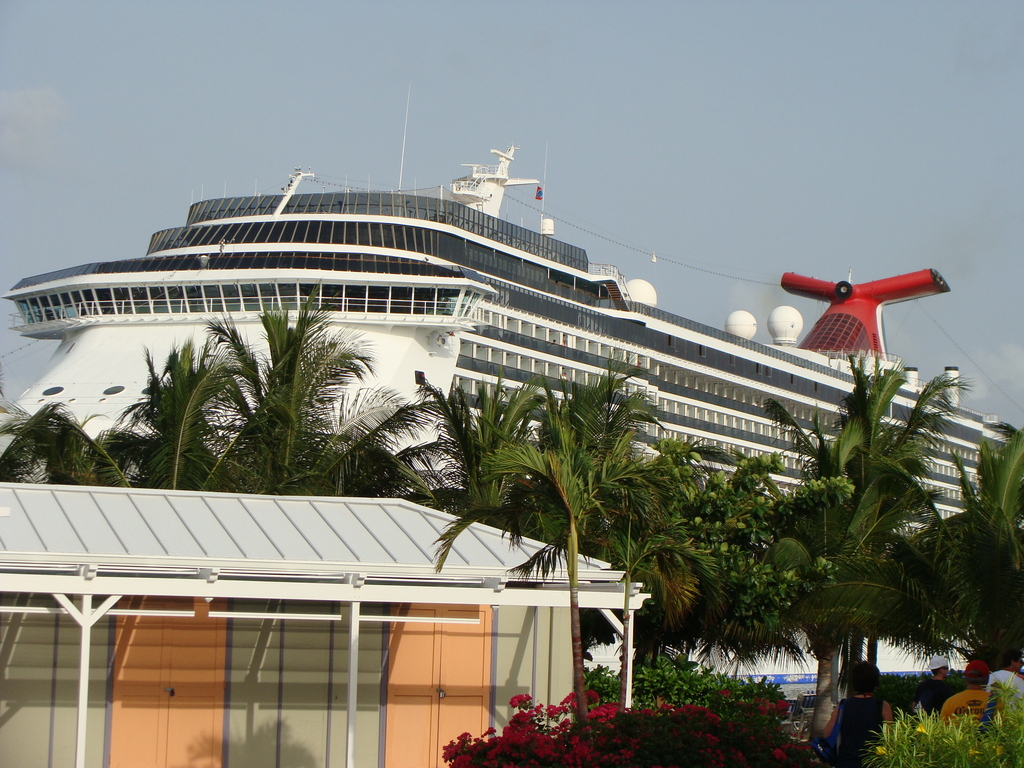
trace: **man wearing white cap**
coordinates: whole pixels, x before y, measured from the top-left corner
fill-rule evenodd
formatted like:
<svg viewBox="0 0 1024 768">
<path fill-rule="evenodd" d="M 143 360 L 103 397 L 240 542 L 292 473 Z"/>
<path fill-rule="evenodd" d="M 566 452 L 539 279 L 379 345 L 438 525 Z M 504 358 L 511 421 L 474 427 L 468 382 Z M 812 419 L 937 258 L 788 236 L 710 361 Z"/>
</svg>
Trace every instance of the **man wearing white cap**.
<svg viewBox="0 0 1024 768">
<path fill-rule="evenodd" d="M 934 656 L 930 659 L 928 667 L 932 674 L 932 678 L 921 682 L 917 688 L 914 698 L 914 710 L 930 714 L 940 712 L 945 701 L 954 693 L 945 680 L 949 673 L 949 664 L 946 658 L 939 656 Z"/>
</svg>

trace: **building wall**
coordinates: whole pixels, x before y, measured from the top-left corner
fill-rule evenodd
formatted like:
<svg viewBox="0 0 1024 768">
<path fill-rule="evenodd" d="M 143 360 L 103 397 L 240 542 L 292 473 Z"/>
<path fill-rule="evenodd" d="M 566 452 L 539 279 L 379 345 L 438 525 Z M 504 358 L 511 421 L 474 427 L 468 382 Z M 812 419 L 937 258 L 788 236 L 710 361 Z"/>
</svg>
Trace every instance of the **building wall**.
<svg viewBox="0 0 1024 768">
<path fill-rule="evenodd" d="M 349 623 L 347 604 L 288 604 L 289 611 L 341 613 L 342 621 L 229 619 L 225 650 L 224 768 L 277 768 L 281 766 L 343 766 L 345 761 Z M 74 764 L 78 663 L 80 629 L 68 616 L 0 614 L 0 764 L 5 768 L 71 768 Z M 500 730 L 512 715 L 507 701 L 518 693 L 532 693 L 536 702 L 559 703 L 571 690 L 571 657 L 568 609 L 501 607 L 493 624 L 493 725 Z M 364 622 L 360 629 L 356 764 L 370 768 L 378 767 L 384 714 L 381 703 L 387 629 L 383 623 Z M 106 768 L 111 728 L 111 681 L 116 620 L 106 616 L 92 629 L 87 768 Z M 54 607 L 51 595 L 2 597 L 3 602 Z M 231 611 L 277 612 L 278 603 L 251 602 L 232 604 Z M 362 605 L 364 613 L 383 612 L 385 606 Z"/>
<path fill-rule="evenodd" d="M 72 768 L 75 759 L 80 631 L 76 621 L 65 615 L 0 614 L 0 764 L 7 768 Z M 103 619 L 91 630 L 90 679 L 86 768 L 99 768 L 105 764 L 104 754 L 106 727 L 108 663 L 112 649 L 113 626 L 111 621 Z M 4 596 L 0 600 L 2 604 L 54 606 L 52 597 Z"/>
<path fill-rule="evenodd" d="M 535 703 L 557 704 L 572 691 L 572 676 L 571 637 L 568 608 L 543 608 L 504 606 L 497 610 L 496 633 L 495 693 L 493 699 L 495 704 L 494 727 L 500 731 L 507 723 L 514 712 L 508 705 L 510 697 L 524 693 L 532 694 Z"/>
<path fill-rule="evenodd" d="M 288 765 L 343 766 L 346 752 L 348 652 L 349 626 L 347 605 L 342 607 L 344 621 L 275 621 L 255 619 L 232 619 L 230 623 L 226 705 L 226 768 L 275 768 Z M 356 763 L 361 766 L 377 766 L 380 726 L 380 679 L 383 656 L 382 624 L 363 623 L 360 628 Z M 316 607 L 303 605 L 303 612 L 315 612 Z M 256 610 L 276 610 L 265 603 Z M 372 610 L 372 606 L 363 606 L 364 613 Z"/>
</svg>

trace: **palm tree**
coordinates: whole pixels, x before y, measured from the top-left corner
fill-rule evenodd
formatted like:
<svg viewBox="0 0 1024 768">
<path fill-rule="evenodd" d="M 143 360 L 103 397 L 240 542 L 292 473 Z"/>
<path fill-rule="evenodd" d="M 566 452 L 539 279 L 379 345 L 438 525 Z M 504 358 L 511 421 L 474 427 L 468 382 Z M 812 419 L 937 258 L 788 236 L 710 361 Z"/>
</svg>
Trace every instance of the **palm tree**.
<svg viewBox="0 0 1024 768">
<path fill-rule="evenodd" d="M 215 473 L 225 446 L 219 416 L 223 403 L 223 394 L 231 381 L 222 360 L 209 343 L 199 347 L 190 341 L 170 351 L 160 371 L 147 351 L 148 381 L 144 399 L 126 408 L 116 426 L 103 434 L 101 440 L 122 467 L 134 486 L 143 487 L 196 490 L 217 489 Z"/>
<path fill-rule="evenodd" d="M 430 423 L 429 416 L 420 405 L 408 403 L 395 393 L 382 389 L 347 390 L 339 397 L 327 442 L 328 447 L 310 471 L 310 491 L 327 495 L 378 497 L 407 497 L 415 493 L 422 494 L 424 486 L 422 479 L 414 468 L 420 449 L 413 441 Z"/>
<path fill-rule="evenodd" d="M 473 522 L 485 519 L 501 528 L 514 545 L 528 535 L 548 543 L 517 570 L 522 574 L 554 572 L 563 563 L 569 583 L 572 644 L 577 717 L 582 721 L 587 711 L 583 670 L 583 652 L 579 613 L 578 563 L 585 544 L 597 541 L 618 509 L 643 509 L 652 498 L 651 473 L 639 459 L 638 432 L 643 425 L 654 422 L 653 409 L 641 390 L 630 392 L 628 379 L 637 371 L 611 369 L 592 384 L 562 382 L 558 390 L 545 384 L 535 443 L 505 442 L 480 463 L 485 481 L 501 491 L 497 506 L 470 508 L 445 529 L 438 541 L 437 565 L 440 569 L 457 536 Z M 526 410 L 530 397 L 525 393 L 521 407 Z"/>
<path fill-rule="evenodd" d="M 47 403 L 31 415 L 9 404 L 5 408 L 9 416 L 0 425 L 0 438 L 10 438 L 0 456 L 0 481 L 11 482 L 109 486 L 128 486 L 129 482 L 117 462 L 110 454 L 104 441 L 92 438 L 61 403 Z"/>
<path fill-rule="evenodd" d="M 926 609 L 932 618 L 933 629 L 952 639 L 953 647 L 966 657 L 997 661 L 1004 651 L 1024 645 L 1024 611 L 1015 609 L 1024 591 L 1024 432 L 1014 431 L 1005 443 L 981 442 L 976 478 L 974 482 L 957 456 L 963 496 L 963 511 L 944 520 L 938 516 L 916 537 L 915 544 L 926 554 L 929 568 L 922 574 L 926 597 Z"/>
<path fill-rule="evenodd" d="M 842 401 L 836 426 L 829 430 L 817 415 L 807 430 L 775 400 L 766 402 L 766 413 L 785 430 L 795 454 L 800 458 L 807 494 L 794 497 L 810 506 L 773 552 L 779 563 L 807 568 L 820 561 L 828 565 L 838 586 L 844 581 L 860 582 L 866 569 L 888 557 L 900 541 L 931 507 L 931 498 L 921 482 L 927 473 L 927 461 L 936 451 L 955 407 L 954 395 L 963 386 L 946 376 L 927 382 L 912 407 L 904 408 L 895 399 L 906 378 L 901 368 L 881 369 L 876 362 L 873 374 L 868 373 L 863 362 L 851 360 L 854 388 Z M 812 722 L 812 733 L 820 735 L 828 716 L 826 703 L 833 660 L 843 638 L 861 631 L 851 619 L 854 610 L 845 611 L 834 602 L 843 590 L 828 591 L 829 599 L 822 600 L 823 590 L 814 590 L 794 606 L 792 617 L 806 637 L 810 652 L 818 663 L 818 697 Z M 849 492 L 841 490 L 847 480 Z"/>
<path fill-rule="evenodd" d="M 414 459 L 428 485 L 422 503 L 463 517 L 479 511 L 473 520 L 488 523 L 488 517 L 501 503 L 503 480 L 485 476 L 482 470 L 485 460 L 500 447 L 523 442 L 531 438 L 537 409 L 542 405 L 539 382 L 530 382 L 518 388 L 506 387 L 500 378 L 496 384 L 479 383 L 474 396 L 459 387 L 453 387 L 447 395 L 433 386 L 424 386 L 422 398 L 424 411 L 437 430 L 436 439 L 418 449 Z"/>
<path fill-rule="evenodd" d="M 372 361 L 354 338 L 332 332 L 329 314 L 307 303 L 291 322 L 288 311 L 267 311 L 260 317 L 267 354 L 259 353 L 230 321 L 212 321 L 207 330 L 218 349 L 223 353 L 229 378 L 223 405 L 225 428 L 230 437 L 217 471 L 229 474 L 230 484 L 256 493 L 285 494 L 324 492 L 325 466 L 335 473 L 346 464 L 339 458 L 339 449 L 353 445 L 340 437 L 339 401 L 345 396 L 348 385 L 361 381 L 372 369 Z M 373 405 L 392 414 L 401 406 L 393 400 L 378 399 Z M 372 432 L 370 420 L 363 420 L 358 431 L 363 439 Z M 376 429 L 383 423 L 383 410 L 376 411 Z"/>
</svg>

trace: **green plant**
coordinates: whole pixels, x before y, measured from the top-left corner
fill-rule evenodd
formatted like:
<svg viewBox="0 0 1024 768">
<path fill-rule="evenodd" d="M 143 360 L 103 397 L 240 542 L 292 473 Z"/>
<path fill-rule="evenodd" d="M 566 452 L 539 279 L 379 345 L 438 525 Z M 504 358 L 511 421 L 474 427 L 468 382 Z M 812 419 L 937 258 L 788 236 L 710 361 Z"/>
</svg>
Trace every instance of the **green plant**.
<svg viewBox="0 0 1024 768">
<path fill-rule="evenodd" d="M 692 705 L 704 707 L 720 714 L 738 702 L 748 703 L 757 700 L 779 701 L 784 698 L 778 685 L 764 681 L 740 680 L 704 668 L 682 655 L 673 658 L 661 655 L 652 663 L 638 667 L 634 674 L 633 705 L 637 708 L 656 708 L 663 705 L 675 706 Z M 618 701 L 618 677 L 605 667 L 600 666 L 586 672 L 587 688 L 599 694 L 601 704 Z"/>
<path fill-rule="evenodd" d="M 875 697 L 888 702 L 895 713 L 911 711 L 915 693 L 919 684 L 923 681 L 931 678 L 930 674 L 925 673 L 920 675 L 895 675 L 885 674 L 881 675 L 879 684 L 874 693 Z M 950 674 L 946 680 L 953 692 L 957 693 L 965 689 L 962 673 L 956 672 Z"/>
<path fill-rule="evenodd" d="M 1024 706 L 1019 702 L 1004 702 L 1004 709 L 995 715 L 991 723 L 982 729 L 972 717 L 957 717 L 944 721 L 933 715 L 918 716 L 905 713 L 898 714 L 895 722 L 885 728 L 881 737 L 865 760 L 866 768 L 1024 768 Z"/>
</svg>

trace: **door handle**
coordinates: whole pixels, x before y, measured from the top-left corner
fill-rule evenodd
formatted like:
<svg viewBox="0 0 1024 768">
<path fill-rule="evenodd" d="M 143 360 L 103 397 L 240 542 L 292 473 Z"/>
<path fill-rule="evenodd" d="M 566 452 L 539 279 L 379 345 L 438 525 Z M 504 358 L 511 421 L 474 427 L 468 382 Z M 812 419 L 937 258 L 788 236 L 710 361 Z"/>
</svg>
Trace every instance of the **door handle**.
<svg viewBox="0 0 1024 768">
<path fill-rule="evenodd" d="M 175 696 L 175 689 L 172 687 L 167 687 L 163 689 L 165 690 L 163 691 L 168 692 L 171 697 Z"/>
<path fill-rule="evenodd" d="M 443 688 L 439 687 L 436 690 L 439 695 L 439 698 L 445 698 L 446 694 L 446 692 Z"/>
</svg>

